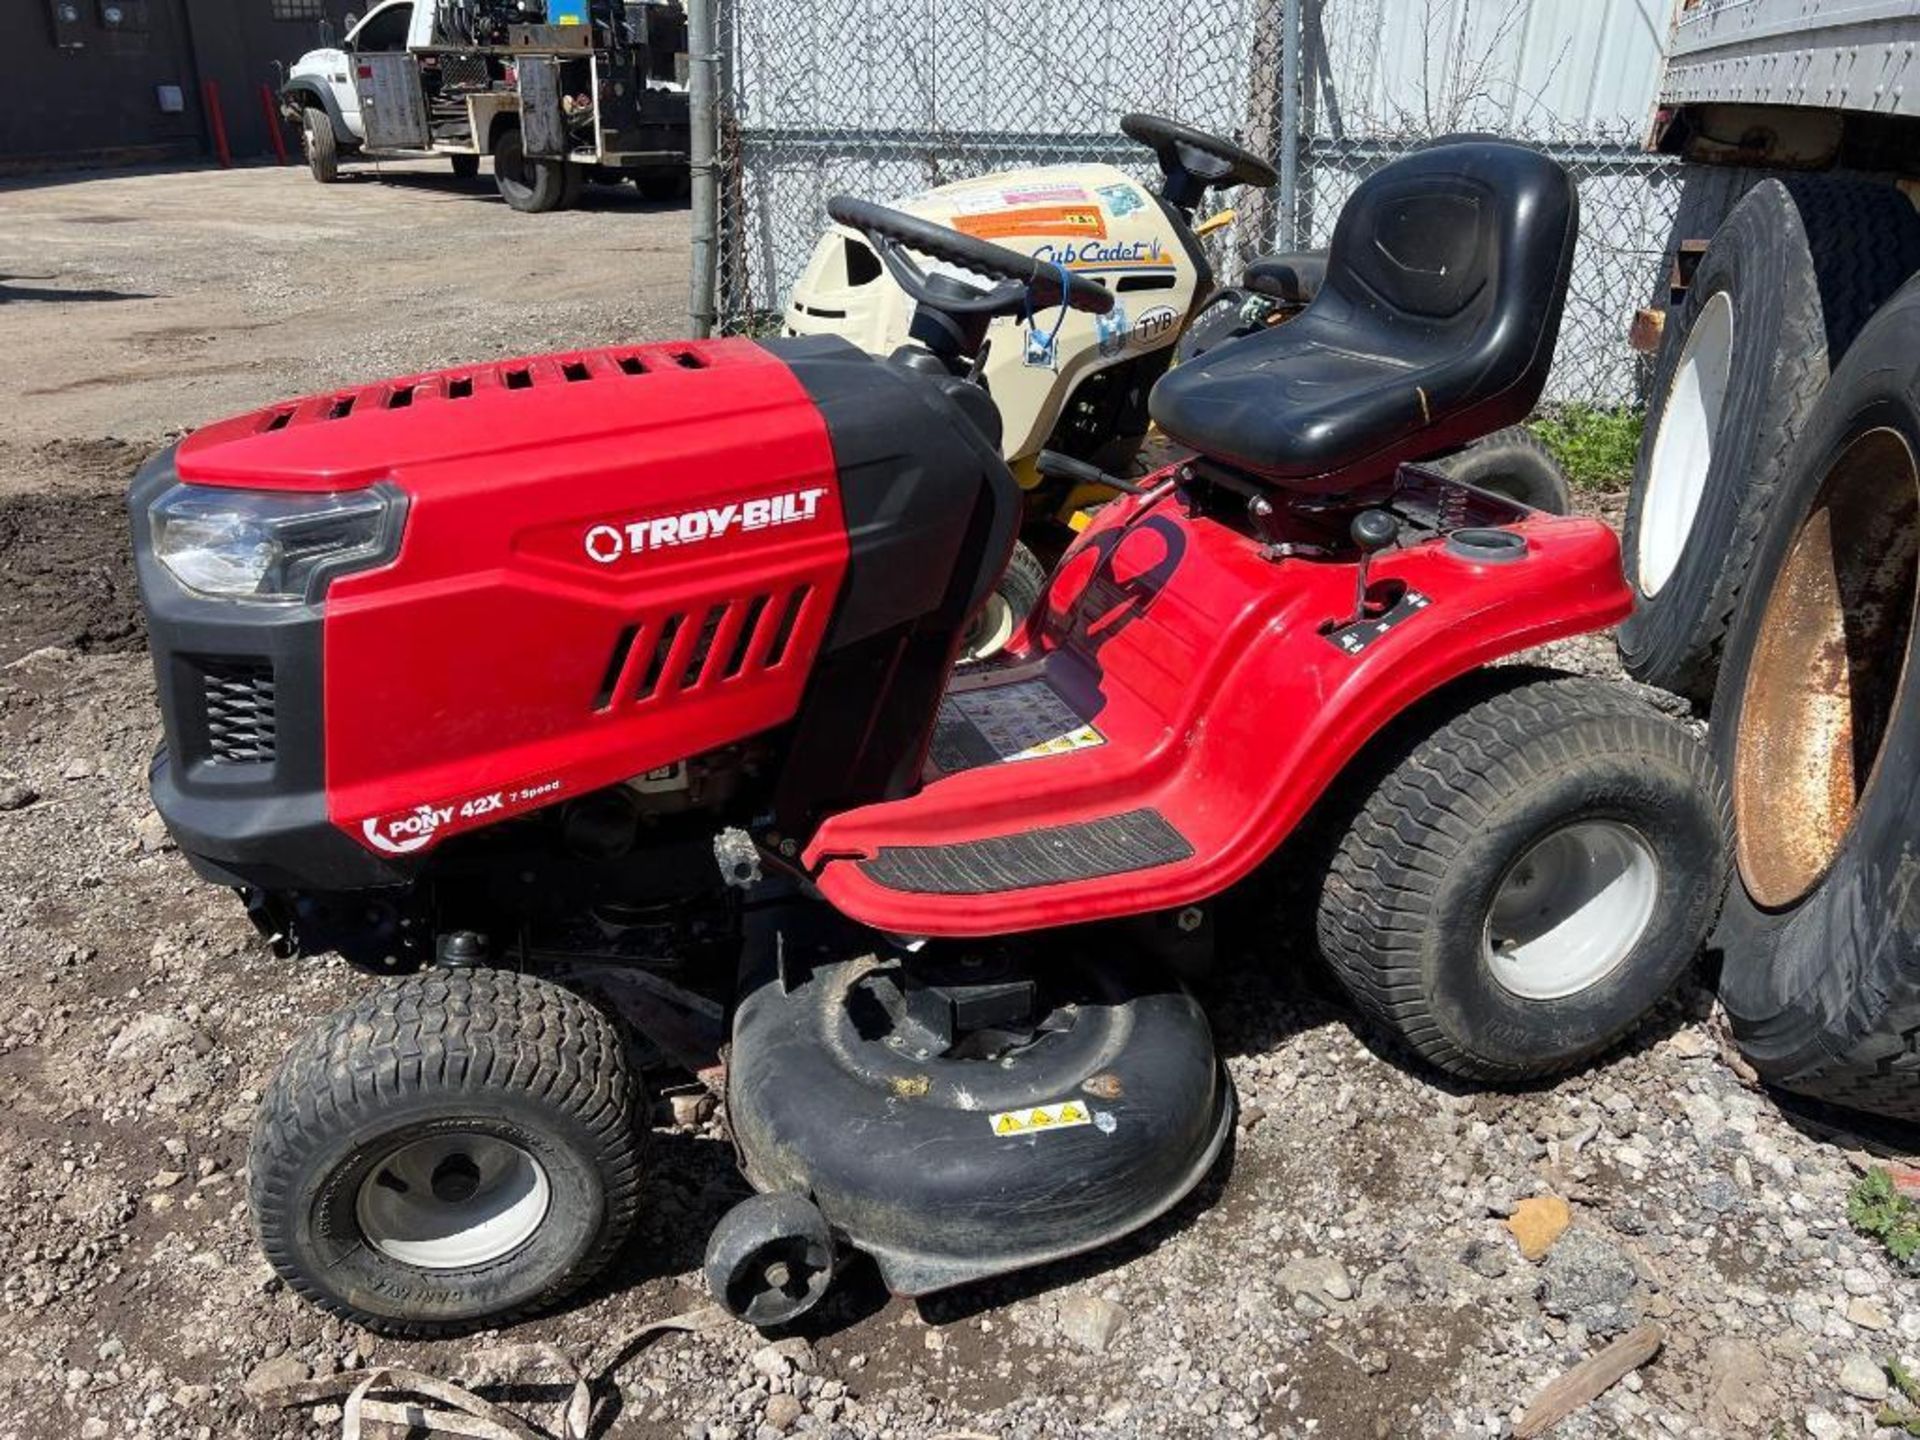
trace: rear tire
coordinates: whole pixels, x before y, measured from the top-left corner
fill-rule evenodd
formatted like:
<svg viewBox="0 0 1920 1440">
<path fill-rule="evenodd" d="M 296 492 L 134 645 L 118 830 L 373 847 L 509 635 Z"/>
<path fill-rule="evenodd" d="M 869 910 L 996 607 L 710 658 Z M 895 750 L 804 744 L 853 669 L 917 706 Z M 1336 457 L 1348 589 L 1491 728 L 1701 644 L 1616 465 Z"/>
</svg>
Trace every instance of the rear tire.
<svg viewBox="0 0 1920 1440">
<path fill-rule="evenodd" d="M 457 179 L 468 180 L 478 177 L 480 168 L 480 157 L 476 154 L 454 154 L 449 157 L 452 172 Z"/>
<path fill-rule="evenodd" d="M 1889 1117 L 1920 1122 L 1920 864 L 1915 857 L 1915 816 L 1920 814 L 1920 476 L 1920 397 L 1913 386 L 1920 355 L 1920 280 L 1913 282 L 1862 332 L 1814 408 L 1754 551 L 1753 582 L 1730 632 L 1713 708 L 1712 741 L 1734 792 L 1736 874 L 1715 939 L 1723 954 L 1721 992 L 1737 1043 L 1765 1080 L 1787 1089 Z"/>
<path fill-rule="evenodd" d="M 1503 496 L 1547 514 L 1566 515 L 1572 510 L 1571 484 L 1549 447 L 1524 425 L 1499 430 L 1472 443 L 1461 451 L 1435 463 L 1434 467 L 1454 480 Z"/>
<path fill-rule="evenodd" d="M 1704 702 L 1711 698 L 1725 635 L 1744 586 L 1757 537 L 1797 437 L 1830 372 L 1877 307 L 1920 265 L 1920 218 L 1897 188 L 1863 181 L 1811 177 L 1762 181 L 1739 202 L 1714 237 L 1662 344 L 1624 528 L 1624 562 L 1637 607 L 1617 632 L 1623 663 L 1634 677 Z"/>
<path fill-rule="evenodd" d="M 1516 1081 L 1552 1075 L 1602 1052 L 1634 1026 L 1672 987 L 1698 952 L 1724 884 L 1725 793 L 1704 747 L 1683 728 L 1622 687 L 1591 678 L 1489 673 L 1432 721 L 1417 715 L 1376 757 L 1370 783 L 1325 875 L 1316 915 L 1320 949 L 1359 1008 L 1440 1069 L 1481 1081 Z"/>
<path fill-rule="evenodd" d="M 497 189 L 510 208 L 525 213 L 544 213 L 558 208 L 563 202 L 566 184 L 565 165 L 557 160 L 529 158 L 525 155 L 520 130 L 511 127 L 499 136 L 494 149 L 494 176 Z"/>
<path fill-rule="evenodd" d="M 308 107 L 303 112 L 303 146 L 311 174 L 319 183 L 334 183 L 339 178 L 337 144 L 331 121 L 326 112 L 318 107 Z"/>
<path fill-rule="evenodd" d="M 250 1155 L 250 1204 L 265 1256 L 293 1289 L 320 1306 L 383 1333 L 427 1337 L 505 1323 L 558 1302 L 601 1269 L 632 1227 L 639 1175 L 638 1086 L 618 1031 L 599 1010 L 560 986 L 509 971 L 429 971 L 385 985 L 307 1033 L 292 1049 L 262 1102 Z"/>
</svg>

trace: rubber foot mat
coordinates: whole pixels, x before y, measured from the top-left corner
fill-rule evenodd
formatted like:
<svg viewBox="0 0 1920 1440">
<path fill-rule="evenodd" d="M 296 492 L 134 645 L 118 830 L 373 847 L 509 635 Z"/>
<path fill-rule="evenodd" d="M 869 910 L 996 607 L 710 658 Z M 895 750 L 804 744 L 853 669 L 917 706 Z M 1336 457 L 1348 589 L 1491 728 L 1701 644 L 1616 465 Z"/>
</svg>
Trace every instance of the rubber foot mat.
<svg viewBox="0 0 1920 1440">
<path fill-rule="evenodd" d="M 1194 848 L 1156 809 L 1144 808 L 1103 819 L 942 846 L 881 847 L 874 859 L 860 863 L 863 873 L 877 884 L 901 892 L 935 894 L 984 894 L 1075 882 L 1150 868 L 1190 858 Z"/>
</svg>

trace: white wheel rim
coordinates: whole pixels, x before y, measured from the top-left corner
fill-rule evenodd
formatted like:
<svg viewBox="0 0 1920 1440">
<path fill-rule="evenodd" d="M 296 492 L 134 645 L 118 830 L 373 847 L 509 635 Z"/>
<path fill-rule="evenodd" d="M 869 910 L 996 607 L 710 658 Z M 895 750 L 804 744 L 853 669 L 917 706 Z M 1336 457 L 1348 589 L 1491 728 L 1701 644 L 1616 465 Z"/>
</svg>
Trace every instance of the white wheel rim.
<svg viewBox="0 0 1920 1440">
<path fill-rule="evenodd" d="M 1733 338 L 1733 311 L 1728 295 L 1722 291 L 1711 296 L 1694 321 L 1677 363 L 1652 450 L 1639 520 L 1637 549 L 1639 589 L 1648 597 L 1655 595 L 1669 581 L 1683 555 L 1701 503 L 1728 388 Z"/>
<path fill-rule="evenodd" d="M 497 1137 L 476 1132 L 448 1132 L 402 1144 L 380 1161 L 360 1184 L 355 1215 L 367 1243 L 388 1257 L 423 1269 L 446 1270 L 482 1265 L 506 1256 L 525 1244 L 545 1220 L 552 1195 L 544 1167 L 524 1148 Z"/>
<path fill-rule="evenodd" d="M 1010 640 L 1017 625 L 1013 608 L 1002 594 L 995 592 L 987 597 L 969 630 L 963 649 L 963 659 L 980 660 L 998 654 Z"/>
<path fill-rule="evenodd" d="M 1658 866 L 1648 842 L 1633 828 L 1607 819 L 1569 823 L 1536 841 L 1509 868 L 1495 894 L 1483 928 L 1483 956 L 1491 974 L 1504 990 L 1527 1000 L 1555 1000 L 1585 991 L 1616 971 L 1638 943 L 1651 920 L 1659 888 Z"/>
</svg>

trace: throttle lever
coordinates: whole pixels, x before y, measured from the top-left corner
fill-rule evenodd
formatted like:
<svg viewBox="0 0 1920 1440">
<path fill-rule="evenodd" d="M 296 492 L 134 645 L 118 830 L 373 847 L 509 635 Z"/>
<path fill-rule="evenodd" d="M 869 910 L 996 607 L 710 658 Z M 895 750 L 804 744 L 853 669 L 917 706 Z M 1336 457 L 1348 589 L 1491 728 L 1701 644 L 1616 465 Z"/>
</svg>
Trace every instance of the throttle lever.
<svg viewBox="0 0 1920 1440">
<path fill-rule="evenodd" d="M 1383 509 L 1365 509 L 1354 516 L 1349 528 L 1350 538 L 1360 553 L 1357 575 L 1354 613 L 1342 626 L 1355 624 L 1365 620 L 1366 597 L 1370 580 L 1370 567 L 1375 554 L 1392 546 L 1398 540 L 1400 525 L 1398 518 Z"/>
</svg>

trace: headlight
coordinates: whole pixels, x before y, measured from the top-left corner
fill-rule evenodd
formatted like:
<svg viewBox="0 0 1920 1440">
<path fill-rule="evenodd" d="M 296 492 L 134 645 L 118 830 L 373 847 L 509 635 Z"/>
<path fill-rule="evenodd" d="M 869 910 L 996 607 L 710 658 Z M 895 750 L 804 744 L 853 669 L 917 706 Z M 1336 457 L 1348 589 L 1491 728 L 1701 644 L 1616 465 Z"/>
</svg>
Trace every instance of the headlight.
<svg viewBox="0 0 1920 1440">
<path fill-rule="evenodd" d="M 305 600 L 311 582 L 323 565 L 329 572 L 380 559 L 386 547 L 389 497 L 377 490 L 306 494 L 252 491 L 176 483 L 152 503 L 150 514 L 153 554 L 183 587 L 206 596 L 284 603 Z"/>
</svg>

